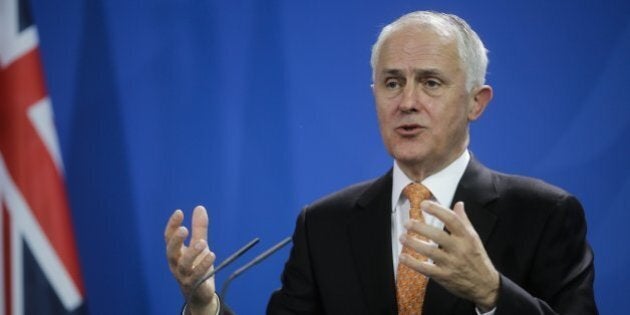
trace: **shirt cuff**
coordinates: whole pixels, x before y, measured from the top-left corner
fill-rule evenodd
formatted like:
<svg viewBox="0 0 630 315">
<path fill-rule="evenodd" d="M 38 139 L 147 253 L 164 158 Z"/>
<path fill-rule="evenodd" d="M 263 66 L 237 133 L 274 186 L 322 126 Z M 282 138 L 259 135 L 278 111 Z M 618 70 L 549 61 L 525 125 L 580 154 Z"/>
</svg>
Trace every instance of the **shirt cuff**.
<svg viewBox="0 0 630 315">
<path fill-rule="evenodd" d="M 484 313 L 483 313 L 478 309 L 480 308 L 475 307 L 476 314 L 479 315 L 494 315 L 496 311 L 496 307 L 495 307 L 489 311 Z"/>
<path fill-rule="evenodd" d="M 217 298 L 217 309 L 215 314 L 213 315 L 219 315 L 221 310 L 221 303 L 220 299 L 216 293 L 214 293 Z M 181 315 L 186 315 L 187 305 L 187 303 L 185 302 L 182 308 Z"/>
</svg>

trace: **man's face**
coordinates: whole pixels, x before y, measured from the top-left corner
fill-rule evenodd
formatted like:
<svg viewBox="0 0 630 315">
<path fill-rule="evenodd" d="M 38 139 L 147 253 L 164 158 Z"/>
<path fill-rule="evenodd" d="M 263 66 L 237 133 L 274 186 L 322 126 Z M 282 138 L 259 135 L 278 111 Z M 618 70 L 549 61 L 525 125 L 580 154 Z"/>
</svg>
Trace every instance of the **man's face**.
<svg viewBox="0 0 630 315">
<path fill-rule="evenodd" d="M 386 148 L 405 171 L 419 168 L 419 175 L 425 177 L 444 167 L 458 156 L 467 145 L 468 129 L 468 121 L 477 117 L 470 117 L 471 106 L 474 106 L 474 99 L 466 88 L 466 74 L 461 66 L 456 42 L 454 38 L 440 35 L 429 29 L 420 29 L 416 27 L 406 27 L 396 31 L 383 43 L 375 68 L 375 78 L 373 89 L 381 134 Z"/>
</svg>

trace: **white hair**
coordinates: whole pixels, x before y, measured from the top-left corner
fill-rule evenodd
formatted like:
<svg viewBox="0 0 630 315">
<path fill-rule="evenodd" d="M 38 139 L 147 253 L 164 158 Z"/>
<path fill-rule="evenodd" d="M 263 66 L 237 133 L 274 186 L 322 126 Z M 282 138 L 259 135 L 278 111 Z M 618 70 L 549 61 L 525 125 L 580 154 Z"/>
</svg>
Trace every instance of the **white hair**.
<svg viewBox="0 0 630 315">
<path fill-rule="evenodd" d="M 455 15 L 430 11 L 416 11 L 405 15 L 383 28 L 380 33 L 377 40 L 372 48 L 371 63 L 373 81 L 375 77 L 375 69 L 383 43 L 394 32 L 402 28 L 407 26 L 428 27 L 440 34 L 446 36 L 454 36 L 457 44 L 461 64 L 466 74 L 466 87 L 470 92 L 475 87 L 482 86 L 485 82 L 485 77 L 488 63 L 487 50 L 476 32 L 469 26 L 467 22 Z"/>
</svg>

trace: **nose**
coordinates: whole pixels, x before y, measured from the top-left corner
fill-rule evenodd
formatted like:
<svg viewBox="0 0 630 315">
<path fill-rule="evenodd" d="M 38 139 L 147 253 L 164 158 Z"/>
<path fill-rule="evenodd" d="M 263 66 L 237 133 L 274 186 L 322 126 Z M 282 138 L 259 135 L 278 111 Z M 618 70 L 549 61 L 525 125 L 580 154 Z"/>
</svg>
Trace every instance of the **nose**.
<svg viewBox="0 0 630 315">
<path fill-rule="evenodd" d="M 415 84 L 406 84 L 402 94 L 402 98 L 399 104 L 399 110 L 403 112 L 413 112 L 418 111 L 419 104 L 418 101 L 418 96 L 416 92 L 416 88 Z"/>
</svg>

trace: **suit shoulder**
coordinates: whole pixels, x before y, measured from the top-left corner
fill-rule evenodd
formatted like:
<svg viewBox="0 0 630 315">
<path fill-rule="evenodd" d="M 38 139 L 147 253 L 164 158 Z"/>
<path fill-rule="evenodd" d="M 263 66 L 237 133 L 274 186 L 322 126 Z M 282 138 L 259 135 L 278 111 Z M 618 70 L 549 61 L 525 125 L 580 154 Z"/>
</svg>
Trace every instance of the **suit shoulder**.
<svg viewBox="0 0 630 315">
<path fill-rule="evenodd" d="M 377 179 L 372 179 L 350 185 L 339 190 L 324 196 L 316 200 L 307 207 L 312 210 L 319 209 L 345 207 L 345 208 L 353 206 L 363 194 Z"/>
<path fill-rule="evenodd" d="M 546 182 L 540 179 L 524 176 L 497 172 L 493 172 L 497 189 L 500 195 L 506 198 L 513 198 L 525 201 L 526 200 L 531 201 L 555 203 L 559 202 L 560 200 L 575 199 L 575 197 L 565 190 L 559 187 Z"/>
</svg>

